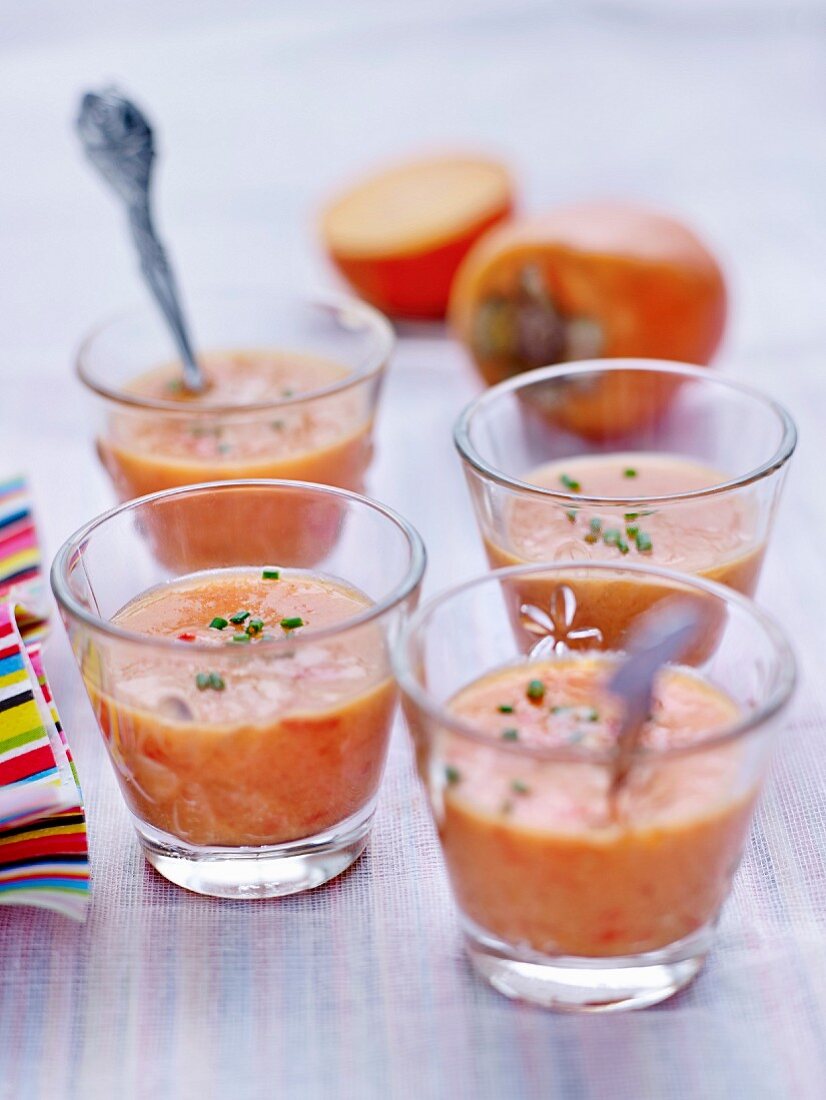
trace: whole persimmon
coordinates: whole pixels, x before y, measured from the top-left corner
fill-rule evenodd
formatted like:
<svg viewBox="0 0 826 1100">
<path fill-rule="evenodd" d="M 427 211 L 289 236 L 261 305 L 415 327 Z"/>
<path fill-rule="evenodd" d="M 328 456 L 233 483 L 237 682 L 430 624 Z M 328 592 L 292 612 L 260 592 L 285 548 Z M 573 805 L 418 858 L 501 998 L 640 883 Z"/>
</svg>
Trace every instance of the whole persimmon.
<svg viewBox="0 0 826 1100">
<path fill-rule="evenodd" d="M 449 316 L 453 331 L 468 349 L 483 377 L 490 385 L 535 367 L 583 359 L 640 358 L 708 364 L 719 344 L 725 327 L 727 300 L 724 276 L 714 256 L 686 225 L 659 212 L 631 204 L 615 202 L 589 202 L 559 208 L 540 216 L 518 219 L 491 230 L 469 252 L 458 271 L 451 292 Z M 590 389 L 572 387 L 570 398 L 547 412 L 564 427 L 592 438 L 624 435 L 657 416 L 672 395 L 674 385 L 664 382 L 659 393 L 640 393 L 637 401 L 624 385 L 621 372 L 615 372 Z"/>
<path fill-rule="evenodd" d="M 325 249 L 336 267 L 359 295 L 393 317 L 417 319 L 443 319 L 456 270 L 474 243 L 487 231 L 512 213 L 513 189 L 507 170 L 495 160 L 474 156 L 443 156 L 410 161 L 374 174 L 337 196 L 321 214 L 321 235 Z"/>
</svg>

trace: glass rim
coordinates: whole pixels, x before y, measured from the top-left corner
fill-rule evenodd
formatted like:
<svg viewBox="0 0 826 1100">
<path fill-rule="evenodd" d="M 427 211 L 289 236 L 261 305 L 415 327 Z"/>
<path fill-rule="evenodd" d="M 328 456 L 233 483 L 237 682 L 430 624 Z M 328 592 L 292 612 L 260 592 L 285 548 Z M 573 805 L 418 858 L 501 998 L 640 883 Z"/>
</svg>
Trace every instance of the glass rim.
<svg viewBox="0 0 826 1100">
<path fill-rule="evenodd" d="M 102 335 L 119 324 L 130 319 L 155 315 L 155 307 L 147 302 L 117 311 L 98 323 L 81 341 L 74 358 L 75 373 L 85 387 L 104 399 L 129 408 L 148 409 L 190 417 L 225 416 L 272 412 L 345 391 L 381 373 L 388 361 L 395 345 L 395 334 L 389 321 L 381 312 L 361 300 L 344 295 L 323 293 L 291 296 L 287 292 L 269 291 L 260 287 L 213 287 L 194 292 L 190 297 L 195 300 L 201 297 L 208 298 L 245 299 L 256 295 L 267 297 L 277 306 L 289 302 L 299 305 L 348 311 L 359 315 L 378 340 L 378 346 L 368 357 L 366 366 L 358 372 L 350 372 L 335 383 L 288 397 L 245 404 L 204 405 L 187 407 L 176 401 L 143 397 L 96 381 L 89 372 L 88 361 L 93 346 Z"/>
<path fill-rule="evenodd" d="M 709 368 L 663 360 L 638 358 L 587 360 L 545 367 L 521 373 L 486 390 L 464 408 L 455 422 L 453 432 L 454 444 L 464 462 L 485 478 L 520 493 L 558 501 L 567 505 L 584 504 L 605 507 L 643 502 L 661 505 L 683 501 L 701 500 L 742 488 L 769 476 L 787 464 L 797 446 L 797 431 L 795 422 L 783 405 L 757 388 L 729 379 Z M 482 457 L 470 439 L 471 423 L 476 414 L 505 395 L 535 383 L 564 377 L 562 376 L 635 371 L 652 374 L 669 374 L 723 387 L 764 406 L 778 419 L 782 430 L 781 440 L 775 452 L 760 465 L 737 477 L 700 489 L 663 495 L 614 497 L 594 496 L 540 486 L 509 475 L 493 466 Z"/>
<path fill-rule="evenodd" d="M 692 744 L 662 748 L 636 747 L 631 756 L 632 761 L 647 762 L 690 756 L 740 740 L 774 716 L 788 703 L 796 683 L 796 663 L 790 643 L 778 623 L 753 601 L 736 591 L 716 582 L 651 565 L 583 561 L 534 563 L 492 570 L 450 587 L 431 597 L 413 613 L 403 626 L 392 654 L 395 675 L 401 691 L 434 722 L 456 734 L 488 748 L 538 760 L 603 765 L 613 763 L 616 755 L 609 749 L 590 750 L 575 746 L 530 746 L 515 742 L 495 741 L 473 724 L 457 717 L 431 695 L 414 674 L 410 652 L 416 636 L 436 609 L 450 600 L 476 587 L 518 576 L 553 573 L 569 573 L 576 570 L 653 575 L 738 606 L 760 625 L 775 650 L 778 666 L 777 684 L 768 698 L 754 712 L 724 727 L 721 731 Z M 477 679 L 497 669 L 480 671 Z"/>
<path fill-rule="evenodd" d="M 411 557 L 401 581 L 387 594 L 360 613 L 330 626 L 308 631 L 301 636 L 287 635 L 255 643 L 255 653 L 274 652 L 286 645 L 293 647 L 312 643 L 342 634 L 378 619 L 409 597 L 421 583 L 427 560 L 426 545 L 415 527 L 395 510 L 373 499 L 343 488 L 293 480 L 263 479 L 240 479 L 199 483 L 166 489 L 121 503 L 89 521 L 66 539 L 55 556 L 50 571 L 51 588 L 61 609 L 93 629 L 120 641 L 181 653 L 185 651 L 215 655 L 215 646 L 199 642 L 183 642 L 175 639 L 128 630 L 82 606 L 69 587 L 69 570 L 75 557 L 94 532 L 121 515 L 157 501 L 176 497 L 253 488 L 288 489 L 306 490 L 362 505 L 383 517 L 405 536 Z M 246 647 L 237 647 L 239 652 L 247 652 Z"/>
</svg>

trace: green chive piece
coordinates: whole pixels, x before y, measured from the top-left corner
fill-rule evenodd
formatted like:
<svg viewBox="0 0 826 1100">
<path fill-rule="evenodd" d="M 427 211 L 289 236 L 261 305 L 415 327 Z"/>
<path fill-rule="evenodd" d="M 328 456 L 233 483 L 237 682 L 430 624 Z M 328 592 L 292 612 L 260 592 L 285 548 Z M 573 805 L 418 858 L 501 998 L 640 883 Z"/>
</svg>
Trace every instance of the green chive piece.
<svg viewBox="0 0 826 1100">
<path fill-rule="evenodd" d="M 563 705 L 555 705 L 550 708 L 550 713 L 556 715 L 567 711 L 571 709 L 569 706 Z"/>
<path fill-rule="evenodd" d="M 460 780 L 460 774 L 458 769 L 455 766 L 449 765 L 445 768 L 445 777 L 449 785 L 456 785 Z"/>
<path fill-rule="evenodd" d="M 577 510 L 568 510 L 565 514 L 570 523 L 576 523 L 577 515 Z"/>
<path fill-rule="evenodd" d="M 624 518 L 626 523 L 630 523 L 634 521 L 639 517 L 640 513 L 633 512 L 629 512 L 624 514 Z"/>
<path fill-rule="evenodd" d="M 236 625 L 239 625 L 244 623 L 246 619 L 250 617 L 250 611 L 239 611 L 229 617 L 229 622 Z"/>
<path fill-rule="evenodd" d="M 626 533 L 629 538 L 636 539 L 639 533 L 639 529 L 638 525 L 632 523 L 627 525 L 626 529 Z"/>
<path fill-rule="evenodd" d="M 592 517 L 589 521 L 589 526 L 591 531 L 595 533 L 599 533 L 602 528 L 602 521 L 600 517 Z"/>
<path fill-rule="evenodd" d="M 246 627 L 246 633 L 249 635 L 260 634 L 263 630 L 265 624 L 263 620 L 259 618 L 254 618 L 249 620 Z"/>
<path fill-rule="evenodd" d="M 195 678 L 196 686 L 199 691 L 205 691 L 210 685 L 211 673 L 197 673 Z"/>
<path fill-rule="evenodd" d="M 301 617 L 295 616 L 297 617 L 283 618 L 280 622 L 280 626 L 286 630 L 291 630 L 304 626 L 304 621 Z"/>
<path fill-rule="evenodd" d="M 619 550 L 623 555 L 629 553 L 629 545 L 624 539 L 620 538 L 616 544 Z"/>
<path fill-rule="evenodd" d="M 514 707 L 509 704 L 502 704 L 497 707 L 498 712 L 504 714 L 509 714 L 514 712 Z"/>
<path fill-rule="evenodd" d="M 540 680 L 533 679 L 529 682 L 526 689 L 526 694 L 529 699 L 536 701 L 540 701 L 544 698 L 545 692 L 545 684 Z"/>
<path fill-rule="evenodd" d="M 530 793 L 530 787 L 521 780 L 517 779 L 512 781 L 511 788 L 516 794 L 526 794 Z"/>
<path fill-rule="evenodd" d="M 519 737 L 518 730 L 514 728 L 510 728 L 503 730 L 502 735 L 501 734 L 503 740 L 512 741 L 516 741 Z"/>
<path fill-rule="evenodd" d="M 222 617 L 217 616 L 210 622 L 209 626 L 211 629 L 224 630 L 229 624 L 228 620 Z"/>
<path fill-rule="evenodd" d="M 567 489 L 572 492 L 579 492 L 581 489 L 581 485 L 577 480 L 573 479 L 566 474 L 562 474 L 560 477 L 561 484 Z"/>
<path fill-rule="evenodd" d="M 231 642 L 241 644 L 249 643 L 251 640 L 250 636 L 246 632 L 241 634 L 236 634 L 231 638 Z"/>
<path fill-rule="evenodd" d="M 262 578 L 265 579 L 277 580 L 280 579 L 280 570 L 274 569 L 265 569 L 262 574 Z"/>
<path fill-rule="evenodd" d="M 652 550 L 653 544 L 651 537 L 647 534 L 641 531 L 636 536 L 636 542 L 637 550 L 641 552 L 648 552 Z"/>
<path fill-rule="evenodd" d="M 225 689 L 225 683 L 222 677 L 216 673 L 211 673 L 209 679 L 209 685 L 213 690 L 222 691 Z"/>
<path fill-rule="evenodd" d="M 612 545 L 616 546 L 621 538 L 620 530 L 611 528 L 604 531 L 603 535 L 603 539 L 606 545 Z"/>
<path fill-rule="evenodd" d="M 624 469 L 623 474 L 624 478 L 634 478 L 638 476 L 638 471 L 634 468 L 628 468 Z"/>
<path fill-rule="evenodd" d="M 596 708 L 592 707 L 587 709 L 586 716 L 585 715 L 587 721 L 591 722 L 595 722 L 599 720 L 599 714 Z"/>
</svg>

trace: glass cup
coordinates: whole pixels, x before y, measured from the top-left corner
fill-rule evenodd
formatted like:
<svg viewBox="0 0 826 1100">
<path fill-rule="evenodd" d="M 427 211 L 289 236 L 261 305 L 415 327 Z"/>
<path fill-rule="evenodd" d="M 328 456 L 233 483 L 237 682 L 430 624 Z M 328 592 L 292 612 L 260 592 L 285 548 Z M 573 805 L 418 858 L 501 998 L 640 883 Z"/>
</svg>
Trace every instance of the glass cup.
<svg viewBox="0 0 826 1100">
<path fill-rule="evenodd" d="M 216 480 L 248 478 L 282 478 L 329 484 L 360 492 L 372 457 L 373 424 L 383 375 L 395 341 L 388 321 L 370 306 L 344 298 L 292 299 L 263 291 L 239 290 L 193 296 L 186 304 L 199 357 L 209 373 L 211 360 L 233 354 L 239 362 L 231 377 L 229 402 L 209 395 L 190 399 L 181 394 L 177 370 L 154 385 L 135 386 L 138 379 L 178 361 L 168 330 L 153 304 L 125 313 L 98 327 L 83 343 L 76 358 L 79 379 L 94 396 L 96 449 L 121 501 L 173 487 Z M 266 352 L 313 370 L 313 384 L 305 389 L 299 369 L 294 384 L 272 389 L 253 377 L 244 360 Z"/>
<path fill-rule="evenodd" d="M 499 991 L 552 1009 L 598 1011 L 647 1006 L 668 997 L 696 976 L 713 941 L 715 926 L 743 850 L 782 709 L 794 686 L 794 664 L 789 645 L 776 625 L 750 600 L 722 585 L 649 566 L 585 563 L 513 567 L 492 572 L 432 598 L 406 623 L 393 656 L 422 780 L 429 796 L 470 959 L 479 973 Z M 614 631 L 601 612 L 632 585 L 646 585 L 660 601 L 691 599 L 716 614 L 715 640 L 701 661 L 660 671 L 652 711 L 654 722 L 621 771 L 617 735 L 623 704 L 580 679 L 589 662 L 609 669 L 621 656 L 605 639 Z M 512 629 L 513 591 L 541 572 L 553 587 L 552 605 L 570 612 L 553 619 L 526 605 L 521 630 Z M 574 592 L 585 578 L 610 597 L 590 607 L 588 620 L 577 615 Z M 497 671 L 503 676 L 457 714 L 456 695 Z M 524 723 L 561 723 L 565 734 L 553 741 L 530 735 Z M 517 694 L 508 696 L 507 677 L 518 679 Z M 555 695 L 535 678 L 560 685 Z M 717 706 L 711 729 L 705 708 Z M 646 616 L 634 609 L 635 625 Z"/>
<path fill-rule="evenodd" d="M 646 360 L 609 360 L 557 366 L 524 373 L 485 392 L 461 414 L 454 432 L 490 565 L 495 568 L 536 561 L 593 561 L 650 563 L 714 580 L 752 596 L 754 592 L 789 460 L 796 445 L 796 430 L 789 414 L 770 398 L 704 368 Z M 603 625 L 609 640 L 619 645 L 628 620 L 654 598 L 641 584 L 631 593 L 617 591 L 618 604 Z M 615 464 L 614 492 L 606 496 L 588 491 L 589 469 Z M 537 575 L 528 580 L 518 602 L 547 604 L 547 581 Z M 586 585 L 575 592 L 581 610 L 588 618 L 593 606 Z M 534 473 L 540 466 L 552 471 L 533 484 Z M 686 461 L 695 467 L 686 474 Z"/>
<path fill-rule="evenodd" d="M 424 544 L 409 523 L 380 504 L 345 490 L 297 482 L 249 480 L 214 483 L 166 491 L 126 503 L 90 522 L 63 545 L 52 567 L 52 586 L 111 761 L 147 860 L 170 881 L 199 893 L 228 897 L 265 897 L 292 893 L 319 885 L 345 870 L 366 847 L 398 698 L 388 649 L 402 621 L 416 604 L 425 562 Z M 138 632 L 112 620 L 134 599 L 191 574 L 184 557 L 157 551 L 169 542 L 178 546 L 206 510 L 213 524 L 235 531 L 234 551 L 214 558 L 204 579 L 220 583 L 238 569 L 248 570 L 259 606 L 289 577 L 326 579 L 360 593 L 362 599 L 314 629 L 312 607 L 306 625 L 290 617 L 257 624 L 265 633 L 249 638 L 246 627 L 211 619 L 215 600 L 190 610 L 206 632 L 206 639 L 166 628 L 163 635 Z M 325 542 L 312 556 L 313 571 L 289 536 L 283 537 L 277 518 L 288 508 L 324 517 Z M 260 531 L 250 556 L 244 534 L 255 526 Z"/>
</svg>

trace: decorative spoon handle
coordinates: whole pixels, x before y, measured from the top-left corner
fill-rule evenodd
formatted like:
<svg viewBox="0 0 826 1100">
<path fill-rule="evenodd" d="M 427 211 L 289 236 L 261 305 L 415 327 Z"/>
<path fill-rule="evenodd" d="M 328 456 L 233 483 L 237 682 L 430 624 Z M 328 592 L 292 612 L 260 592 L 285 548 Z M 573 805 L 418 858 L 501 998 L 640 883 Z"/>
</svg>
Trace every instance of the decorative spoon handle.
<svg viewBox="0 0 826 1100">
<path fill-rule="evenodd" d="M 155 155 L 152 129 L 141 111 L 129 100 L 114 90 L 106 90 L 100 93 L 86 93 L 83 97 L 77 123 L 77 129 L 88 158 L 124 202 L 128 215 L 132 236 L 139 254 L 143 275 L 168 324 L 182 361 L 185 387 L 194 394 L 205 390 L 205 378 L 195 359 L 179 300 L 174 276 L 164 249 L 156 234 L 151 217 L 150 190 L 152 165 Z"/>
<path fill-rule="evenodd" d="M 622 663 L 609 682 L 608 689 L 624 701 L 624 715 L 618 738 L 610 794 L 612 800 L 627 778 L 642 729 L 649 715 L 655 678 L 660 668 L 667 663 L 681 658 L 698 638 L 703 622 L 699 609 L 693 604 L 681 601 L 652 610 L 645 616 L 629 645 L 630 656 Z"/>
</svg>

